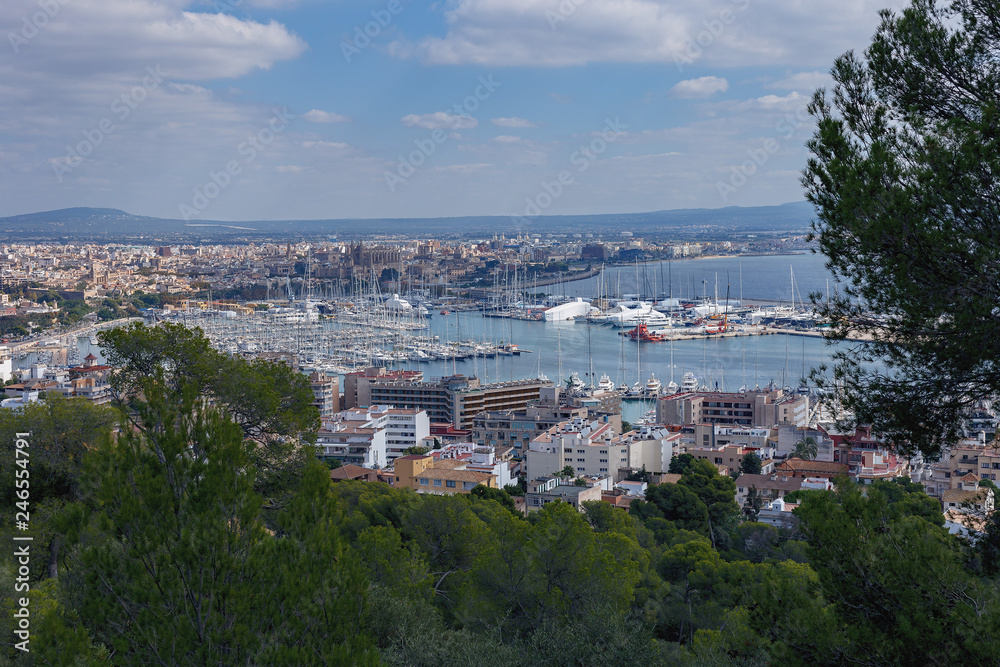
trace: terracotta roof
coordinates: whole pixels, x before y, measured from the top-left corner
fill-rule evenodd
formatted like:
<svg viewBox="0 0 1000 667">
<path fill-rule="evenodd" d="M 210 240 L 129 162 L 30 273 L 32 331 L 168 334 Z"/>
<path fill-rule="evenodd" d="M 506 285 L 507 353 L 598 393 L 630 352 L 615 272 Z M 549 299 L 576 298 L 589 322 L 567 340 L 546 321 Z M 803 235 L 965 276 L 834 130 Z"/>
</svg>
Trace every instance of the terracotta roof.
<svg viewBox="0 0 1000 667">
<path fill-rule="evenodd" d="M 786 472 L 790 473 L 797 472 L 811 472 L 829 474 L 846 474 L 848 469 L 847 464 L 835 462 L 806 460 L 795 458 L 790 458 L 777 465 L 776 470 L 780 472 Z"/>
<path fill-rule="evenodd" d="M 984 493 L 985 489 L 981 490 L 971 491 L 959 489 L 949 489 L 942 492 L 941 497 L 943 504 L 949 502 L 962 503 L 967 502 L 971 503 L 982 502 L 987 500 L 988 494 Z"/>
<path fill-rule="evenodd" d="M 468 465 L 468 461 L 455 459 L 437 459 L 432 465 L 432 469 L 456 469 L 463 468 Z"/>
<path fill-rule="evenodd" d="M 370 469 L 359 466 L 349 464 L 330 471 L 330 475 L 331 479 L 338 480 L 352 480 L 364 477 L 377 473 L 375 469 Z"/>
<path fill-rule="evenodd" d="M 793 491 L 801 489 L 803 478 L 798 478 L 786 480 L 774 479 L 767 475 L 757 474 L 743 474 L 735 480 L 738 488 L 755 488 L 759 489 Z"/>
<path fill-rule="evenodd" d="M 485 482 L 496 476 L 486 473 L 482 473 L 466 470 L 442 469 L 430 468 L 418 474 L 416 478 L 437 479 L 465 482 Z"/>
<path fill-rule="evenodd" d="M 970 472 L 965 475 L 961 477 L 959 481 L 966 482 L 977 482 L 978 484 L 979 478 L 975 474 Z"/>
</svg>

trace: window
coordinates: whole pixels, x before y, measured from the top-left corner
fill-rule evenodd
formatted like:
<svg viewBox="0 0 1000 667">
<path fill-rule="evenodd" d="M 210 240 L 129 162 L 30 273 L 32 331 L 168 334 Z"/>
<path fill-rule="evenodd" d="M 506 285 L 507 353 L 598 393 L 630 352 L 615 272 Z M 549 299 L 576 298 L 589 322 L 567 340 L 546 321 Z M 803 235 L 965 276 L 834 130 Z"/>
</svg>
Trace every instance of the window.
<svg viewBox="0 0 1000 667">
<path fill-rule="evenodd" d="M 428 480 L 425 478 L 420 478 L 418 482 L 422 485 L 428 485 Z"/>
<path fill-rule="evenodd" d="M 437 487 L 439 487 L 443 484 L 440 483 L 443 482 L 439 479 L 435 479 L 434 481 L 433 479 L 433 485 Z"/>
<path fill-rule="evenodd" d="M 454 480 L 447 480 L 445 485 L 449 488 L 455 488 L 456 484 Z"/>
</svg>

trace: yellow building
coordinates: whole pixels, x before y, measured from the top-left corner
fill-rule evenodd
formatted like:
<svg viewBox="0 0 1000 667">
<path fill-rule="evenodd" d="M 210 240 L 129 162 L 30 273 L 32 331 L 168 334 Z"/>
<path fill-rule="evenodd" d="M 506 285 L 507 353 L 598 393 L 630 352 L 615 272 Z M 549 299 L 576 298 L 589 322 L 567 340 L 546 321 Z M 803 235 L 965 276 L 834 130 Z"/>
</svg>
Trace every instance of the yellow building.
<svg viewBox="0 0 1000 667">
<path fill-rule="evenodd" d="M 394 464 L 395 475 L 392 484 L 396 487 L 413 489 L 420 493 L 448 494 L 453 493 L 468 493 L 479 484 L 492 488 L 498 488 L 497 475 L 468 469 L 468 462 L 456 459 L 442 459 L 435 461 L 431 455 L 407 455 L 395 459 Z"/>
</svg>

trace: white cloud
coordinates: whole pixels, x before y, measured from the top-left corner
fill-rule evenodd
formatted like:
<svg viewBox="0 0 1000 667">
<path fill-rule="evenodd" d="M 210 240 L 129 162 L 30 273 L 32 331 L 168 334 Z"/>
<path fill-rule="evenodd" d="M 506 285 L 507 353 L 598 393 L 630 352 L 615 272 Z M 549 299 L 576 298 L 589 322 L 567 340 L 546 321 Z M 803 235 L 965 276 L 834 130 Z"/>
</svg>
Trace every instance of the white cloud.
<svg viewBox="0 0 1000 667">
<path fill-rule="evenodd" d="M 772 89 L 806 91 L 811 92 L 821 87 L 832 88 L 833 84 L 833 79 L 829 72 L 821 71 L 808 71 L 791 74 L 777 81 L 767 84 L 766 87 Z"/>
<path fill-rule="evenodd" d="M 534 128 L 538 127 L 538 124 L 526 119 L 517 117 L 510 117 L 506 118 L 502 117 L 490 119 L 492 123 L 500 127 L 513 128 Z"/>
<path fill-rule="evenodd" d="M 569 66 L 597 62 L 648 62 L 677 63 L 681 70 L 696 63 L 725 66 L 828 64 L 833 58 L 846 50 L 865 46 L 878 22 L 878 11 L 887 5 L 897 9 L 909 3 L 904 0 L 814 0 L 808 3 L 783 0 L 705 0 L 696 4 L 674 0 L 592 0 L 560 3 L 555 0 L 452 0 L 445 11 L 447 33 L 442 37 L 429 37 L 415 44 L 394 43 L 393 51 L 402 57 L 418 53 L 429 63 L 510 66 Z M 573 6 L 572 11 L 562 11 L 563 6 Z"/>
<path fill-rule="evenodd" d="M 470 129 L 477 127 L 478 123 L 476 119 L 469 116 L 458 115 L 445 112 L 435 112 L 430 114 L 416 115 L 412 114 L 402 117 L 402 124 L 407 127 L 415 127 L 427 129 L 449 129 L 453 130 Z"/>
<path fill-rule="evenodd" d="M 749 100 L 740 103 L 739 106 L 745 108 L 752 108 L 770 110 L 789 110 L 804 109 L 810 99 L 809 96 L 802 94 L 797 91 L 793 91 L 783 96 L 770 94 Z"/>
<path fill-rule="evenodd" d="M 302 114 L 303 119 L 315 123 L 322 123 L 326 124 L 350 122 L 351 118 L 331 112 L 315 109 Z"/>
<path fill-rule="evenodd" d="M 713 76 L 708 76 L 681 81 L 674 85 L 669 92 L 669 96 L 684 99 L 702 99 L 710 97 L 719 92 L 726 92 L 729 87 L 728 81 L 724 78 Z"/>
<path fill-rule="evenodd" d="M 514 136 L 508 135 L 499 135 L 494 137 L 493 141 L 499 143 L 505 143 L 509 144 L 514 143 L 520 143 L 524 141 L 521 137 Z"/>
</svg>

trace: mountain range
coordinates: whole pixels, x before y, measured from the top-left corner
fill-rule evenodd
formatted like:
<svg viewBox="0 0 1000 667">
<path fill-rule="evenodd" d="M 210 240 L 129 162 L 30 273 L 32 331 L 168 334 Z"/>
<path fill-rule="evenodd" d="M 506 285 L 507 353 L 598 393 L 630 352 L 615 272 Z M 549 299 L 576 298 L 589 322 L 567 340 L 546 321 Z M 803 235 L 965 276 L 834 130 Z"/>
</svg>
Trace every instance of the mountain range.
<svg viewBox="0 0 1000 667">
<path fill-rule="evenodd" d="M 232 221 L 194 220 L 189 221 L 134 215 L 117 209 L 76 207 L 0 218 L 0 239 L 43 240 L 141 241 L 172 240 L 237 240 L 241 239 L 338 237 L 345 239 L 367 239 L 393 237 L 424 237 L 447 238 L 473 237 L 503 233 L 509 237 L 521 234 L 577 234 L 608 238 L 627 232 L 643 236 L 720 237 L 743 234 L 781 234 L 807 231 L 814 213 L 811 203 L 802 201 L 773 206 L 666 210 L 653 212 L 587 215 L 540 216 L 533 218 L 513 218 L 509 216 L 470 216 L 466 217 Z"/>
</svg>

